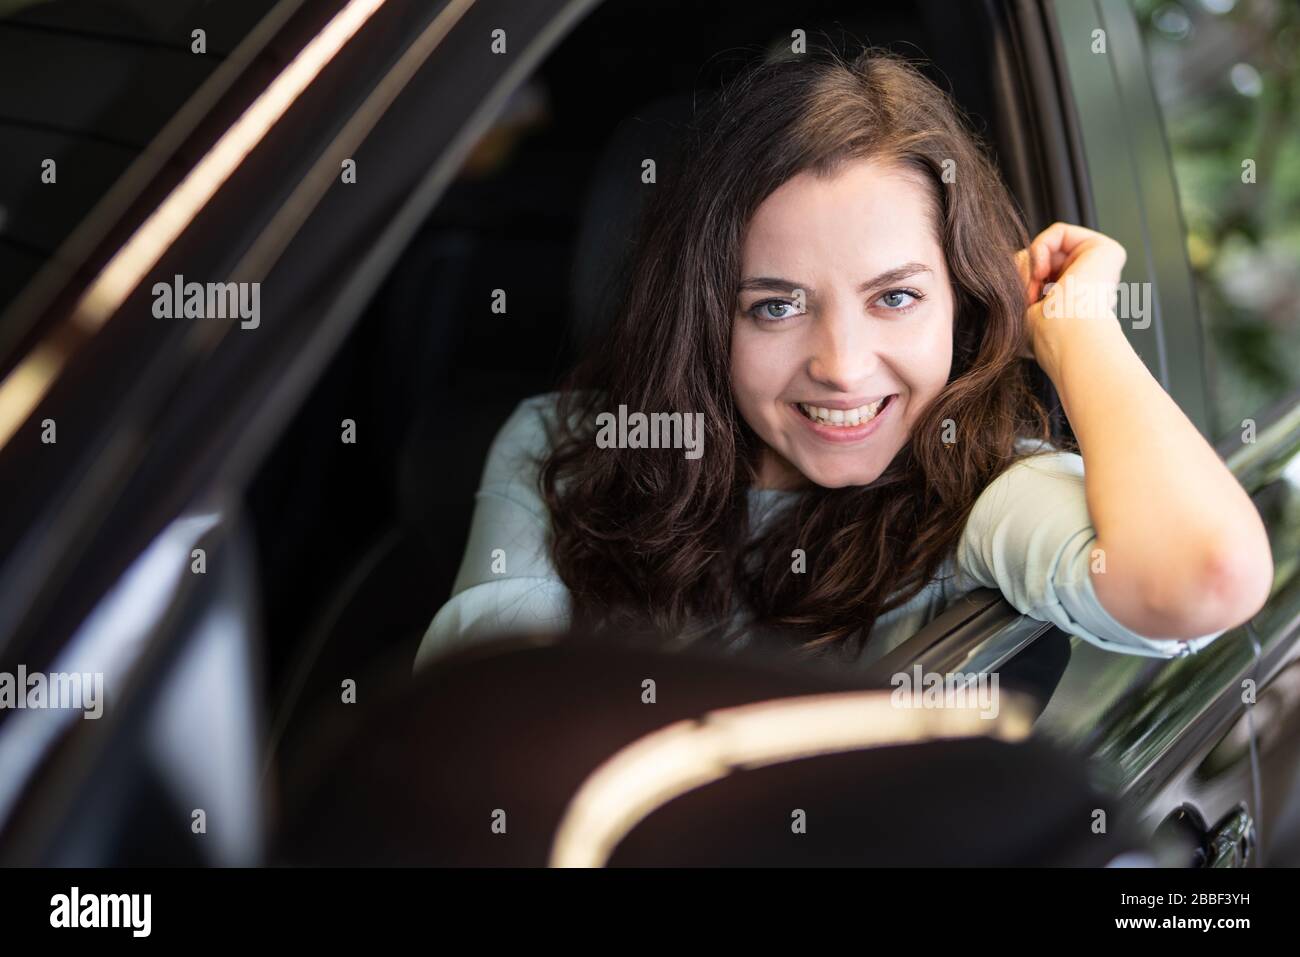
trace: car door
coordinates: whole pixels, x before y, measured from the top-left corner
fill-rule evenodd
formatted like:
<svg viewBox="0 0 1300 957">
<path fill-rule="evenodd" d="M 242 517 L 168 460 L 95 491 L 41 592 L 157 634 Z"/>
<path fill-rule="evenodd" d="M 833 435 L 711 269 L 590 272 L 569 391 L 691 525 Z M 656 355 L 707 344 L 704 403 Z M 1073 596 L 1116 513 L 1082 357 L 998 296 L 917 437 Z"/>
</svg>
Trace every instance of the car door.
<svg viewBox="0 0 1300 957">
<path fill-rule="evenodd" d="M 1300 249 L 1294 237 L 1295 186 L 1285 157 L 1300 148 L 1300 130 L 1292 106 L 1300 81 L 1289 38 L 1300 26 L 1300 7 L 1293 3 L 1261 7 L 1205 4 L 1174 8 L 1137 0 L 1132 4 L 1150 68 L 1151 85 L 1160 109 L 1167 150 L 1176 174 L 1186 262 L 1193 282 L 1205 341 L 1205 369 L 1212 430 L 1222 456 L 1233 462 L 1266 521 L 1273 547 L 1276 575 L 1269 601 L 1252 623 L 1260 662 L 1243 690 L 1259 762 L 1259 799 L 1266 859 L 1273 863 L 1294 863 L 1300 850 L 1300 806 L 1295 797 L 1300 765 L 1295 746 L 1297 669 L 1294 649 L 1298 612 L 1295 562 L 1300 540 L 1296 528 L 1296 424 L 1300 401 L 1300 317 L 1292 290 L 1300 286 Z"/>
<path fill-rule="evenodd" d="M 1128 790 L 1148 802 L 1150 820 L 1180 819 L 1185 804 L 1205 821 L 1204 845 L 1224 852 L 1219 862 L 1237 862 L 1240 849 L 1232 836 L 1264 837 L 1263 858 L 1292 839 L 1272 832 L 1262 789 L 1288 786 L 1293 774 L 1279 748 L 1259 746 L 1293 736 L 1296 717 L 1287 673 L 1298 652 L 1293 577 L 1295 554 L 1295 474 L 1300 465 L 1296 396 L 1286 396 L 1248 422 L 1220 430 L 1206 372 L 1205 323 L 1188 257 L 1188 236 L 1179 192 L 1161 110 L 1148 69 L 1148 48 L 1134 4 L 1120 0 L 1099 0 L 1092 4 L 1054 4 L 1056 38 L 1078 119 L 1078 131 L 1087 160 L 1096 226 L 1123 241 L 1130 253 L 1124 280 L 1151 284 L 1153 308 L 1148 327 L 1131 319 L 1129 332 L 1151 369 L 1192 420 L 1212 441 L 1259 507 L 1270 533 L 1277 573 L 1267 605 L 1252 622 L 1224 636 L 1198 656 L 1130 669 L 1130 681 L 1116 683 L 1128 696 L 1106 700 L 1107 711 L 1095 710 L 1094 749 L 1118 766 Z"/>
<path fill-rule="evenodd" d="M 1175 838 L 1170 863 L 1242 864 L 1246 858 L 1273 863 L 1270 852 L 1294 855 L 1296 816 L 1281 814 L 1296 780 L 1297 658 L 1300 654 L 1300 584 L 1296 580 L 1297 478 L 1300 474 L 1300 402 L 1288 395 L 1221 436 L 1214 433 L 1214 403 L 1206 382 L 1202 324 L 1187 256 L 1178 190 L 1150 77 L 1139 20 L 1126 0 L 1101 0 L 1095 3 L 1021 3 L 1014 6 L 1016 28 L 1033 55 L 1036 125 L 1065 140 L 1057 155 L 1066 158 L 1052 179 L 1055 208 L 1117 238 L 1130 252 L 1122 280 L 1150 285 L 1153 308 L 1150 318 L 1129 317 L 1125 334 L 1158 379 L 1215 446 L 1259 507 L 1273 544 L 1276 574 L 1268 603 L 1252 622 L 1225 634 L 1196 655 L 1167 660 L 1109 653 L 1072 637 L 1062 666 L 1038 671 L 1043 706 L 1035 731 L 1093 756 L 1099 773 L 1142 805 L 1148 830 Z M 1013 669 L 1033 657 L 1051 661 L 1063 638 L 1059 631 L 1016 614 L 995 592 L 969 596 L 877 666 L 879 678 L 915 660 L 936 671 Z"/>
</svg>

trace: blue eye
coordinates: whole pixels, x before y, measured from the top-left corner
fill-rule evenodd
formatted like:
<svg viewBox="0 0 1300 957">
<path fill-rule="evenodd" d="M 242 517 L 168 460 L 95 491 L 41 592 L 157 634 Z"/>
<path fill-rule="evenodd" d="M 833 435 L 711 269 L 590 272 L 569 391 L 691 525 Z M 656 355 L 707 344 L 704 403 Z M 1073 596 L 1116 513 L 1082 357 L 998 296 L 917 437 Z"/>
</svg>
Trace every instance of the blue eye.
<svg viewBox="0 0 1300 957">
<path fill-rule="evenodd" d="M 907 289 L 896 289 L 885 292 L 876 302 L 882 304 L 890 311 L 905 312 L 909 310 L 923 299 L 924 295 L 915 290 Z"/>
<path fill-rule="evenodd" d="M 773 323 L 779 322 L 799 314 L 795 303 L 782 299 L 768 299 L 754 304 L 748 311 L 750 315 L 759 321 Z"/>
</svg>

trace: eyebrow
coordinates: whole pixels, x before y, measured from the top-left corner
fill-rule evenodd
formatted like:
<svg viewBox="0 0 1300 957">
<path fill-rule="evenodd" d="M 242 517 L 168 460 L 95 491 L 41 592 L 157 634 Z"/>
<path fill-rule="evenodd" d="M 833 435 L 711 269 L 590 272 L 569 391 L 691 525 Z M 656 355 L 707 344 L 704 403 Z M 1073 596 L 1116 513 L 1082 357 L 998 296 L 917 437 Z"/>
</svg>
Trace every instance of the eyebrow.
<svg viewBox="0 0 1300 957">
<path fill-rule="evenodd" d="M 909 262 L 885 271 L 863 282 L 858 288 L 858 293 L 864 293 L 870 289 L 897 282 L 922 273 L 933 273 L 932 269 L 924 264 L 916 262 Z M 778 291 L 793 294 L 798 289 L 802 289 L 809 297 L 816 292 L 808 285 L 781 278 L 769 277 L 752 277 L 743 280 L 739 287 L 739 292 L 759 290 Z"/>
</svg>

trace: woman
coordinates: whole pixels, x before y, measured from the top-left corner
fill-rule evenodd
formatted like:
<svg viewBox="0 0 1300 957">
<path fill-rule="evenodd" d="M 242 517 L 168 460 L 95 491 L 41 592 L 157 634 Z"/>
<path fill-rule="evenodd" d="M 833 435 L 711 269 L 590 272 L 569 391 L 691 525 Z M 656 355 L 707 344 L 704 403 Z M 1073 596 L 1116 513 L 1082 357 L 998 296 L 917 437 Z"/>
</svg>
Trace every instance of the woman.
<svg viewBox="0 0 1300 957">
<path fill-rule="evenodd" d="M 870 50 L 851 63 L 828 55 L 760 63 L 728 88 L 696 125 L 681 172 L 655 184 L 612 331 L 558 394 L 526 400 L 503 428 L 488 458 L 467 551 L 452 595 L 424 636 L 417 664 L 470 639 L 514 628 L 557 629 L 579 621 L 734 647 L 762 640 L 868 665 L 917 630 L 955 597 L 978 586 L 999 588 L 1014 607 L 1108 649 L 1158 656 L 1188 654 L 1253 615 L 1267 598 L 1273 568 L 1265 530 L 1248 496 L 1134 353 L 1107 304 L 1118 280 L 1126 251 L 1104 235 L 1058 222 L 1029 242 L 1008 192 L 951 101 L 906 62 Z M 639 448 L 607 426 L 621 409 L 703 421 L 701 447 Z M 1030 389 L 1026 358 L 1035 359 L 1056 387 L 1078 442 L 1077 450 L 1050 446 L 1048 417 Z"/>
</svg>

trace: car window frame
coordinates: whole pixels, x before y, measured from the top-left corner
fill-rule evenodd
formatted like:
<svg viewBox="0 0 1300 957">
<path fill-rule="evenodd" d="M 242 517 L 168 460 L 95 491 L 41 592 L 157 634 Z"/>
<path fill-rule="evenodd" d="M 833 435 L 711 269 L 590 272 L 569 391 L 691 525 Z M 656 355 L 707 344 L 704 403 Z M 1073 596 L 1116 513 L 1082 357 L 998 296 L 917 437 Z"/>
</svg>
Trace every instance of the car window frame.
<svg viewBox="0 0 1300 957">
<path fill-rule="evenodd" d="M 59 319 L 59 313 L 49 310 L 55 299 L 76 283 L 78 273 L 92 273 L 95 253 L 113 230 L 120 230 L 134 221 L 137 226 L 145 211 L 135 207 L 161 181 L 188 171 L 184 148 L 214 111 L 255 65 L 308 0 L 278 0 L 190 96 L 75 227 L 11 302 L 0 309 L 0 371 L 12 368 L 19 345 Z"/>
<path fill-rule="evenodd" d="M 16 596 L 0 625 L 0 660 L 23 654 L 30 660 L 47 659 L 143 546 L 205 488 L 246 478 L 254 461 L 285 424 L 359 312 L 367 296 L 401 247 L 391 223 L 388 242 L 371 241 L 362 268 L 319 276 L 320 299 L 333 305 L 323 320 L 294 316 L 299 348 L 286 373 L 266 376 L 265 389 L 214 416 L 199 400 L 203 391 L 221 392 L 220 378 L 239 378 L 238 364 L 226 360 L 231 338 L 207 335 L 202 331 L 147 343 L 153 368 L 166 367 L 167 379 L 155 389 L 111 410 L 119 425 L 100 418 L 99 443 L 86 442 L 78 468 L 42 455 L 30 438 L 25 449 L 0 449 L 0 474 L 24 475 L 36 506 L 24 509 L 21 527 L 4 544 L 14 546 L 0 575 L 0 593 Z M 486 79 L 512 84 L 522 78 L 572 22 L 594 4 L 594 0 L 544 0 L 523 11 L 493 0 L 449 0 L 411 28 L 412 43 L 447 9 L 494 18 L 495 25 L 512 28 L 519 53 L 505 81 L 499 71 Z M 405 198 L 399 226 L 411 232 L 507 96 L 502 87 L 492 101 L 456 102 L 439 114 L 439 121 L 451 129 L 421 187 Z M 111 440 L 116 429 L 138 438 L 166 430 L 162 422 L 186 416 L 212 429 L 205 448 L 189 447 L 179 472 L 184 481 L 167 488 L 165 496 L 141 487 L 141 462 Z M 319 238 L 313 231 L 318 210 L 270 243 L 264 242 L 276 220 L 243 247 L 273 252 L 269 267 L 291 260 L 293 250 L 311 247 Z M 97 412 L 93 387 L 60 389 L 57 383 L 28 420 L 28 428 L 47 414 L 58 419 L 78 408 Z M 459 44 L 469 44 L 459 16 L 450 28 L 454 43 L 437 42 L 398 104 L 424 95 L 441 62 Z M 96 335 L 97 354 L 87 360 L 85 375 L 112 365 L 116 324 L 110 317 Z M 215 280 L 236 278 L 228 249 L 214 250 L 208 268 L 196 271 Z M 196 219 L 167 252 L 195 257 L 204 224 Z M 60 583 L 47 580 L 51 568 L 60 568 L 62 582 L 74 578 L 80 584 L 68 601 L 54 601 Z M 357 83 L 367 95 L 397 68 L 382 61 L 368 66 L 378 78 Z M 391 101 L 363 128 L 364 143 L 371 142 L 393 112 Z M 45 515 L 61 532 L 50 540 L 36 537 Z M 58 557 L 69 552 L 81 555 L 78 576 L 71 567 L 59 567 Z M 139 309 L 147 281 L 117 310 Z M 174 385 L 183 380 L 202 388 L 186 387 L 185 402 L 178 403 Z M 272 127 L 260 158 L 264 160 L 280 130 Z M 154 441 L 154 458 L 183 453 L 161 449 Z M 28 593 L 40 589 L 43 602 L 31 600 Z M 176 423 L 168 434 L 184 434 L 185 427 Z M 317 187 L 327 193 L 334 184 L 333 178 Z M 256 164 L 260 156 L 255 150 L 244 165 Z M 70 498 L 83 503 L 80 511 L 70 507 Z M 52 487 L 47 491 L 39 476 L 46 475 Z M 134 487 L 135 500 L 122 502 Z"/>
</svg>

